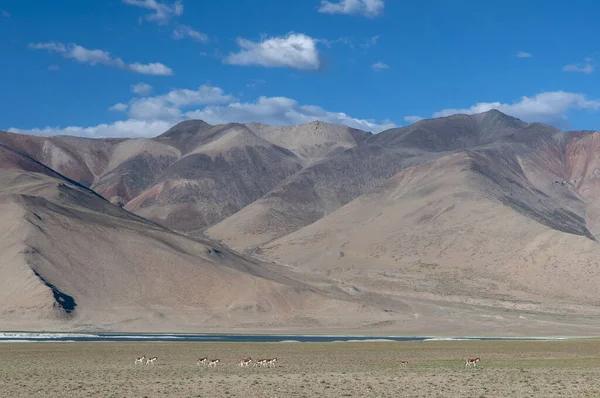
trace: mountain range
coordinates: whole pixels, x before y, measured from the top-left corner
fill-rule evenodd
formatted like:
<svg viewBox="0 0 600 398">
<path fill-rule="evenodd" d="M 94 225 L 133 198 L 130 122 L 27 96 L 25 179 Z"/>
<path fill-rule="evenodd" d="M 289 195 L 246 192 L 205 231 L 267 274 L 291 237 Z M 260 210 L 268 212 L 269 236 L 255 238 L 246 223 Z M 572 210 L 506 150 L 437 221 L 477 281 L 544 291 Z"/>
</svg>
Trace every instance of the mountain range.
<svg viewBox="0 0 600 398">
<path fill-rule="evenodd" d="M 538 123 L 527 123 L 494 110 L 483 113 L 432 119 L 375 134 L 319 121 L 291 127 L 233 123 L 213 126 L 199 120 L 188 120 L 151 139 L 92 139 L 67 136 L 39 137 L 0 131 L 0 329 L 15 329 L 179 331 L 218 330 L 334 330 L 378 334 L 594 334 L 599 330 L 595 315 L 599 314 L 600 252 L 600 133 L 595 131 L 563 131 Z"/>
</svg>

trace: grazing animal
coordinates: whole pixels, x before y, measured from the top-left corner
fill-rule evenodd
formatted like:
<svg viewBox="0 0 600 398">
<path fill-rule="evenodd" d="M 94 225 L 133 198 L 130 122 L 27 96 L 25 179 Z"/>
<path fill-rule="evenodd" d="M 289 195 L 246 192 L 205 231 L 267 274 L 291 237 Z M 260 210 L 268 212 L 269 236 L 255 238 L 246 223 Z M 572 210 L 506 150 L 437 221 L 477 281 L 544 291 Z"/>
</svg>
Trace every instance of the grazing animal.
<svg viewBox="0 0 600 398">
<path fill-rule="evenodd" d="M 405 360 L 404 360 L 400 362 L 401 366 L 405 367 L 407 366 L 409 362 Z"/>
<path fill-rule="evenodd" d="M 199 358 L 197 362 L 196 361 L 196 365 L 198 365 L 198 366 L 202 364 L 202 365 L 206 365 L 206 364 L 208 360 L 208 358 L 206 357 L 202 357 L 204 358 Z"/>
<path fill-rule="evenodd" d="M 252 364 L 252 359 L 251 357 L 247 357 L 249 358 L 241 359 L 239 363 L 240 367 L 247 367 L 251 362 Z"/>
<path fill-rule="evenodd" d="M 150 364 L 154 365 L 157 359 L 157 357 L 151 357 L 153 358 L 148 358 L 146 362 L 147 365 L 151 365 Z"/>
<path fill-rule="evenodd" d="M 145 355 L 141 357 L 136 357 L 134 364 L 143 364 L 146 359 L 146 356 Z"/>
<path fill-rule="evenodd" d="M 215 367 L 218 365 L 216 364 L 220 362 L 220 360 L 218 359 L 212 359 L 208 364 L 209 367 Z"/>
<path fill-rule="evenodd" d="M 479 357 L 471 359 L 467 359 L 466 362 L 465 367 L 470 367 L 471 363 L 474 367 L 476 367 L 476 363 L 481 361 Z"/>
<path fill-rule="evenodd" d="M 274 365 L 277 360 L 277 358 L 273 358 L 271 359 L 267 359 L 266 362 L 266 366 L 270 367 L 274 366 Z"/>
</svg>

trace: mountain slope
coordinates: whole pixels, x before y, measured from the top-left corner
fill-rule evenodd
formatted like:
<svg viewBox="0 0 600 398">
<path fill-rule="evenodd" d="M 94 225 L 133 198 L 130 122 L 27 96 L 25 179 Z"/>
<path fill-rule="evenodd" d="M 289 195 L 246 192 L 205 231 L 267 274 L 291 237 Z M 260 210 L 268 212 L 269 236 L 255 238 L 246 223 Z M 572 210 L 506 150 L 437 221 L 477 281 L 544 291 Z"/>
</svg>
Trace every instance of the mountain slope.
<svg viewBox="0 0 600 398">
<path fill-rule="evenodd" d="M 0 143 L 15 151 L 29 156 L 47 166 L 55 168 L 58 172 L 94 190 L 112 202 L 177 230 L 188 232 L 196 231 L 220 221 L 261 196 L 289 176 L 301 169 L 303 160 L 287 150 L 259 137 L 243 125 L 235 124 L 212 126 L 202 121 L 190 120 L 180 123 L 155 139 L 124 139 L 98 140 L 73 137 L 38 137 L 0 132 Z"/>
<path fill-rule="evenodd" d="M 449 117 L 422 121 L 407 127 L 389 130 L 369 137 L 364 145 L 348 149 L 341 153 L 309 166 L 280 184 L 255 202 L 206 231 L 208 236 L 224 242 L 237 250 L 249 249 L 279 237 L 284 236 L 329 214 L 364 193 L 369 191 L 403 169 L 460 149 L 478 146 L 502 139 L 527 126 L 525 123 L 496 111 L 492 111 L 477 115 L 454 115 Z"/>
<path fill-rule="evenodd" d="M 341 152 L 346 149 L 356 147 L 362 145 L 371 134 L 360 130 L 341 125 L 335 125 L 317 121 L 293 126 L 272 126 L 256 123 L 247 123 L 246 126 L 257 135 L 266 140 L 274 144 L 292 151 L 295 155 L 304 160 L 305 164 L 311 164 Z"/>
<path fill-rule="evenodd" d="M 0 263 L 0 329 L 14 326 L 43 328 L 95 328 L 117 330 L 186 330 L 215 327 L 259 327 L 266 324 L 306 326 L 306 322 L 326 325 L 337 312 L 359 311 L 361 305 L 323 293 L 303 282 L 247 260 L 207 241 L 191 240 L 116 207 L 84 187 L 75 185 L 57 175 L 51 176 L 3 167 L 0 171 L 0 248 L 3 253 Z M 365 320 L 372 316 L 365 312 Z"/>
<path fill-rule="evenodd" d="M 298 171 L 302 167 L 299 159 L 292 153 L 257 136 L 242 124 L 231 124 L 212 127 L 189 139 L 184 156 L 164 170 L 152 186 L 127 203 L 125 207 L 129 210 L 167 226 L 181 231 L 192 232 L 213 224 L 236 212 L 243 207 L 257 199 L 284 179 Z"/>
<path fill-rule="evenodd" d="M 600 269 L 596 266 L 600 248 L 595 236 L 587 229 L 584 202 L 573 195 L 568 206 L 538 190 L 515 164 L 501 163 L 492 151 L 458 153 L 406 169 L 399 173 L 373 192 L 362 196 L 324 218 L 291 234 L 260 247 L 261 256 L 318 274 L 333 275 L 344 282 L 383 293 L 458 302 L 542 311 L 576 304 L 594 306 L 600 304 L 596 287 L 600 279 Z"/>
</svg>

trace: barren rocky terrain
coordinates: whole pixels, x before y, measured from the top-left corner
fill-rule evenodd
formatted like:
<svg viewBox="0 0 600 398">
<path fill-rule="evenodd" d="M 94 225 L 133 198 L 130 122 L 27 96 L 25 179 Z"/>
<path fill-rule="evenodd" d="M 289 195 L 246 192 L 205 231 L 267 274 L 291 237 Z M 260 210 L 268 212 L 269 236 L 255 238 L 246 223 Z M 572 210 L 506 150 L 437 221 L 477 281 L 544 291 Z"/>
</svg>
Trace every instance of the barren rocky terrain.
<svg viewBox="0 0 600 398">
<path fill-rule="evenodd" d="M 0 328 L 157 331 L 278 330 L 359 331 L 370 334 L 544 334 L 597 335 L 600 298 L 595 287 L 600 283 L 599 253 L 600 133 L 592 131 L 563 131 L 538 123 L 528 124 L 494 110 L 476 115 L 453 115 L 375 134 L 319 122 L 283 127 L 251 123 L 212 126 L 197 120 L 186 121 L 153 139 L 86 139 L 74 137 L 37 137 L 0 132 Z"/>
</svg>

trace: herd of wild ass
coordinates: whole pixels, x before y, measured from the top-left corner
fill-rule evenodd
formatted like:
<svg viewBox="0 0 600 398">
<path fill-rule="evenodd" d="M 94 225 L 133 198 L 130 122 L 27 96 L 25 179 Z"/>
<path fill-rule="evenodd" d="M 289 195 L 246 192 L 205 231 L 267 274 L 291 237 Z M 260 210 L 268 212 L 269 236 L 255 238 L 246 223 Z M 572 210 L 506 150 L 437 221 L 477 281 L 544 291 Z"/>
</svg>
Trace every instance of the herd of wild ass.
<svg viewBox="0 0 600 398">
<path fill-rule="evenodd" d="M 242 359 L 238 362 L 240 367 L 247 367 L 251 365 L 254 367 L 260 366 L 263 367 L 270 367 L 274 366 L 277 361 L 277 358 L 261 359 L 254 360 L 250 357 Z M 157 360 L 157 357 L 148 357 L 144 355 L 140 357 L 136 357 L 134 364 L 136 365 L 141 364 L 154 365 Z M 204 357 L 197 360 L 196 365 L 205 365 L 209 367 L 216 367 L 220 360 L 221 359 L 213 359 L 209 360 L 208 357 Z"/>
<path fill-rule="evenodd" d="M 248 367 L 252 364 L 252 367 L 273 367 L 277 361 L 277 358 L 263 359 L 258 359 L 254 360 L 250 357 L 242 359 L 237 363 L 241 367 Z M 204 365 L 210 367 L 216 367 L 220 360 L 221 359 L 213 359 L 209 360 L 208 357 L 202 357 L 197 360 L 196 365 Z M 157 357 L 151 357 L 149 358 L 144 355 L 141 357 L 136 357 L 134 364 L 141 364 L 154 365 L 157 360 Z M 478 357 L 476 358 L 466 359 L 465 367 L 476 367 L 476 364 L 482 360 Z M 404 367 L 408 366 L 409 362 L 404 360 L 400 361 L 400 365 Z"/>
</svg>

